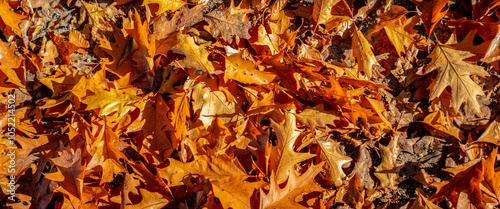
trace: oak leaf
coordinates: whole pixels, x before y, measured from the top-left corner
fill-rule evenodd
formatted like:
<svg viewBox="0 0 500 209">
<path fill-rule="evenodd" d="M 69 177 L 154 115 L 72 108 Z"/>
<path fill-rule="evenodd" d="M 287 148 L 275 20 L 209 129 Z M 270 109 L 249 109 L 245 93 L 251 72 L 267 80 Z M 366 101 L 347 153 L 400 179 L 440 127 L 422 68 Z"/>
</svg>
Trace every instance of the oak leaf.
<svg viewBox="0 0 500 209">
<path fill-rule="evenodd" d="M 278 140 L 277 146 L 273 148 L 271 153 L 270 168 L 268 168 L 276 174 L 275 179 L 278 184 L 285 182 L 286 178 L 290 175 L 289 172 L 293 171 L 294 165 L 315 156 L 314 154 L 306 153 L 299 153 L 294 151 L 294 146 L 296 141 L 298 137 L 301 132 L 296 126 L 296 118 L 294 114 L 290 112 L 286 112 L 285 115 L 286 118 L 284 122 L 280 123 L 272 121 L 271 125 L 276 133 Z"/>
<path fill-rule="evenodd" d="M 215 196 L 219 198 L 223 207 L 226 208 L 252 208 L 251 198 L 255 191 L 255 190 L 259 189 L 267 184 L 266 182 L 262 181 L 255 182 L 251 182 L 245 181 L 246 177 L 240 176 L 230 176 L 218 180 L 212 181 L 212 186 Z"/>
<path fill-rule="evenodd" d="M 392 189 L 396 187 L 398 183 L 397 180 L 399 172 L 398 164 L 397 166 L 396 161 L 399 154 L 398 139 L 397 135 L 389 142 L 390 143 L 386 146 L 379 144 L 379 148 L 381 152 L 382 161 L 379 166 L 375 167 L 375 172 L 374 174 L 380 181 L 379 189 Z"/>
<path fill-rule="evenodd" d="M 341 142 L 325 141 L 319 141 L 318 143 L 321 150 L 321 154 L 324 159 L 325 157 L 328 172 L 327 176 L 337 187 L 342 185 L 344 180 L 346 176 L 342 168 L 343 165 L 352 161 L 353 159 L 338 152 L 338 147 Z"/>
<path fill-rule="evenodd" d="M 211 125 L 216 116 L 225 124 L 238 120 L 242 115 L 242 111 L 238 105 L 234 102 L 230 102 L 227 97 L 225 93 L 221 91 L 214 91 L 207 87 L 205 82 L 200 82 L 193 87 L 192 97 L 193 103 L 193 109 L 196 113 L 196 111 L 201 110 L 199 113 L 200 117 L 199 118 L 203 123 L 206 128 Z"/>
<path fill-rule="evenodd" d="M 118 137 L 106 124 L 100 127 L 101 129 L 98 136 L 94 137 L 97 139 L 93 143 L 90 152 L 92 158 L 87 166 L 87 170 L 92 169 L 97 166 L 101 166 L 102 170 L 102 175 L 101 184 L 113 181 L 113 175 L 122 172 L 126 171 L 125 167 L 120 163 L 120 159 L 128 159 L 125 155 L 116 148 L 114 143 L 120 139 Z"/>
<path fill-rule="evenodd" d="M 178 62 L 182 67 L 187 68 L 191 68 L 197 70 L 203 71 L 211 74 L 215 74 L 217 73 L 213 65 L 208 59 L 209 52 L 206 48 L 207 44 L 199 46 L 194 42 L 194 38 L 188 35 L 183 34 L 179 33 L 178 38 L 179 42 L 177 46 L 173 48 L 173 52 L 185 55 L 184 59 Z"/>
<path fill-rule="evenodd" d="M 58 183 L 62 191 L 68 195 L 71 195 L 79 199 L 81 198 L 83 186 L 84 168 L 81 164 L 81 149 L 77 149 L 75 153 L 71 153 L 70 151 L 66 150 L 63 151 L 62 155 L 51 160 L 57 166 L 58 170 L 56 173 L 45 173 L 44 176 L 49 179 Z"/>
<path fill-rule="evenodd" d="M 94 95 L 88 96 L 81 102 L 88 105 L 87 106 L 86 110 L 100 109 L 99 111 L 99 115 L 108 115 L 116 111 L 120 116 L 136 108 L 132 105 L 140 99 L 137 96 L 125 93 L 121 93 L 121 92 L 115 89 L 111 89 L 108 91 L 101 89 L 96 89 Z"/>
<path fill-rule="evenodd" d="M 152 209 L 159 209 L 163 208 L 171 202 L 161 194 L 158 192 L 152 192 L 145 189 L 139 189 L 142 199 L 138 204 L 132 205 L 125 205 L 125 209 L 145 209 L 143 208 Z"/>
<path fill-rule="evenodd" d="M 226 57 L 226 69 L 224 73 L 224 81 L 226 82 L 230 79 L 232 79 L 242 83 L 249 84 L 268 84 L 272 82 L 276 76 L 276 74 L 270 72 L 266 72 L 258 70 L 256 64 L 250 61 L 244 60 L 241 53 L 237 53 L 239 54 L 234 54 L 230 56 Z"/>
<path fill-rule="evenodd" d="M 483 160 L 484 166 L 484 179 L 482 183 L 481 184 L 485 186 L 492 194 L 497 195 L 500 189 L 500 171 L 495 171 L 495 166 L 498 152 L 498 148 L 494 148 L 487 159 Z"/>
<path fill-rule="evenodd" d="M 251 37 L 248 31 L 250 29 L 251 25 L 250 21 L 245 20 L 246 13 L 242 10 L 237 10 L 237 12 L 231 12 L 229 8 L 225 10 L 215 10 L 205 15 L 205 19 L 209 24 L 210 30 L 215 38 L 221 37 L 227 42 L 232 43 L 233 36 L 237 36 L 246 39 L 250 39 Z"/>
<path fill-rule="evenodd" d="M 417 196 L 417 198 L 409 208 L 410 209 L 440 209 L 442 208 L 438 206 L 433 203 L 424 196 L 420 188 L 418 188 L 416 192 Z"/>
<path fill-rule="evenodd" d="M 187 122 L 187 118 L 191 117 L 190 110 L 190 105 L 187 94 L 185 93 L 177 93 L 171 96 L 173 101 L 174 101 L 174 110 L 170 112 L 170 118 L 172 122 L 172 124 L 176 131 L 174 133 L 178 140 L 184 139 L 186 135 L 187 130 L 186 126 Z"/>
<path fill-rule="evenodd" d="M 239 176 L 246 177 L 246 173 L 237 160 L 226 155 L 221 155 L 216 157 L 203 154 L 194 155 L 194 162 L 184 163 L 174 159 L 169 159 L 169 165 L 166 167 L 159 170 L 160 175 L 164 178 L 168 180 L 170 187 L 188 184 L 190 183 L 187 179 L 189 175 L 200 175 L 211 181 L 215 181 L 232 176 L 236 177 Z"/>
<path fill-rule="evenodd" d="M 482 200 L 482 193 L 480 187 L 480 183 L 484 180 L 483 165 L 483 161 L 481 160 L 476 164 L 469 167 L 457 174 L 451 179 L 446 181 L 433 184 L 439 189 L 430 199 L 433 200 L 443 196 L 447 197 L 450 201 L 455 208 L 457 205 L 460 193 L 465 191 L 469 194 L 470 202 L 478 206 L 483 205 Z"/>
<path fill-rule="evenodd" d="M 360 29 L 355 28 L 355 30 L 352 42 L 352 48 L 353 50 L 352 55 L 357 58 L 356 59 L 358 64 L 358 72 L 364 72 L 364 73 L 367 78 L 371 78 L 372 77 L 372 73 L 373 65 L 379 65 L 379 64 L 372 50 L 372 46 L 364 36 L 362 32 L 358 30 Z"/>
<path fill-rule="evenodd" d="M 476 97 L 478 95 L 484 96 L 482 88 L 469 77 L 475 75 L 485 77 L 489 75 L 482 67 L 464 62 L 463 59 L 473 56 L 470 52 L 455 50 L 444 45 L 438 44 L 429 56 L 432 60 L 426 69 L 424 75 L 435 70 L 439 71 L 437 78 L 433 81 L 429 87 L 431 91 L 430 98 L 428 99 L 432 100 L 440 96 L 443 91 L 449 86 L 451 87 L 451 102 L 450 106 L 457 112 L 464 102 L 476 113 L 481 113 L 480 106 Z"/>
<path fill-rule="evenodd" d="M 497 116 L 495 120 L 489 124 L 488 128 L 484 131 L 477 141 L 473 142 L 476 143 L 483 142 L 495 144 L 495 145 L 500 146 L 500 116 Z"/>
<path fill-rule="evenodd" d="M 334 121 L 339 120 L 342 118 L 330 111 L 326 111 L 324 108 L 324 104 L 320 104 L 312 108 L 307 108 L 299 114 L 295 114 L 297 119 L 304 124 L 314 130 L 314 129 L 319 128 L 327 128 L 327 125 L 334 125 Z"/>
<path fill-rule="evenodd" d="M 156 11 L 156 15 L 159 15 L 169 10 L 172 12 L 174 12 L 179 9 L 183 7 L 186 3 L 185 1 L 181 0 L 144 0 L 142 4 L 142 6 L 144 6 L 150 4 L 158 4 L 159 6 L 159 8 L 157 12 Z"/>
<path fill-rule="evenodd" d="M 6 87 L 14 88 L 15 86 L 20 87 L 24 86 L 23 81 L 20 79 L 22 78 L 15 69 L 20 67 L 22 61 L 19 56 L 16 55 L 16 48 L 15 43 L 9 46 L 4 42 L 0 40 L 0 80 L 2 81 L 1 88 Z M 14 87 L 8 84 L 10 83 L 15 85 Z"/>
<path fill-rule="evenodd" d="M 8 0 L 0 0 L 0 17 L 4 23 L 12 29 L 16 35 L 20 36 L 22 35 L 22 31 L 19 27 L 19 25 L 26 16 L 17 13 L 13 11 L 8 2 Z"/>
<path fill-rule="evenodd" d="M 170 133 L 175 131 L 175 130 L 167 116 L 167 112 L 169 112 L 169 108 L 160 94 L 153 95 L 151 94 L 146 96 L 142 102 L 136 106 L 142 110 L 139 116 L 140 126 L 135 129 L 142 131 L 144 137 L 143 146 L 150 153 L 160 162 L 166 160 L 167 156 L 177 147 L 178 143 L 177 139 L 171 137 Z"/>
<path fill-rule="evenodd" d="M 314 19 L 318 25 L 327 23 L 334 18 L 331 14 L 333 8 L 336 4 L 340 2 L 340 0 L 315 0 L 313 6 L 312 17 L 313 21 Z"/>
<path fill-rule="evenodd" d="M 324 189 L 318 185 L 313 181 L 317 174 L 322 171 L 323 162 L 319 164 L 310 167 L 306 172 L 299 176 L 294 169 L 290 170 L 288 178 L 285 187 L 281 188 L 280 187 L 275 175 L 271 175 L 270 182 L 270 186 L 269 190 L 266 194 L 261 188 L 260 193 L 260 209 L 273 208 L 308 208 L 304 206 L 299 204 L 295 200 L 297 196 L 302 194 L 307 193 L 318 191 L 323 191 Z"/>
<path fill-rule="evenodd" d="M 429 0 L 431 1 L 423 0 L 411 0 L 415 3 L 416 3 L 418 8 L 422 14 L 421 13 L 421 18 L 425 27 L 426 31 L 427 29 L 428 34 L 431 34 L 435 26 L 445 15 L 448 11 L 448 5 L 447 7 L 448 0 Z"/>
</svg>

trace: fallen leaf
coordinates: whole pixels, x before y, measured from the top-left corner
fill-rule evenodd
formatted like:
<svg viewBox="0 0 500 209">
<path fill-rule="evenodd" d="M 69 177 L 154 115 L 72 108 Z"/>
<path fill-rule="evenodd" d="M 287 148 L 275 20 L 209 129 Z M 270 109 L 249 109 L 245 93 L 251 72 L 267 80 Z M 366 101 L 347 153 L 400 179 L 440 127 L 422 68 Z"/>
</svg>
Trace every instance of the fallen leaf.
<svg viewBox="0 0 500 209">
<path fill-rule="evenodd" d="M 94 95 L 88 96 L 81 102 L 87 105 L 87 110 L 99 109 L 99 115 L 108 115 L 114 112 L 116 112 L 121 116 L 136 108 L 131 105 L 139 100 L 138 96 L 128 94 L 126 93 L 122 93 L 115 89 L 111 89 L 108 91 L 101 89 L 96 89 Z"/>
<path fill-rule="evenodd" d="M 466 103 L 476 113 L 481 113 L 480 106 L 476 97 L 478 95 L 484 96 L 482 88 L 469 77 L 475 75 L 485 77 L 489 75 L 482 67 L 464 62 L 463 59 L 473 56 L 474 55 L 466 51 L 461 51 L 450 48 L 444 45 L 438 44 L 429 56 L 432 60 L 426 69 L 424 74 L 427 74 L 435 70 L 438 70 L 438 77 L 433 81 L 429 87 L 431 91 L 429 99 L 432 100 L 440 96 L 443 91 L 449 86 L 451 87 L 451 102 L 450 106 L 456 111 L 458 111 L 463 103 Z"/>
<path fill-rule="evenodd" d="M 352 42 L 352 48 L 353 50 L 352 55 L 356 58 L 358 65 L 358 72 L 363 72 L 364 74 L 367 78 L 371 78 L 372 77 L 372 73 L 373 65 L 379 65 L 379 64 L 372 50 L 372 46 L 364 36 L 359 29 L 355 28 L 355 30 Z"/>
<path fill-rule="evenodd" d="M 445 16 L 448 11 L 448 5 L 447 7 L 448 0 L 436 0 L 426 1 L 412 0 L 412 2 L 416 3 L 418 8 L 422 14 L 421 13 L 421 18 L 425 27 L 426 31 L 427 29 L 428 34 L 431 34 L 434 28 L 439 21 Z"/>
<path fill-rule="evenodd" d="M 21 36 L 22 32 L 18 25 L 27 17 L 25 16 L 17 13 L 13 11 L 8 2 L 8 0 L 1 0 L 0 3 L 0 17 L 4 23 L 10 27 L 14 32 L 16 35 Z"/>
<path fill-rule="evenodd" d="M 324 104 L 320 104 L 312 108 L 307 108 L 299 114 L 295 114 L 296 118 L 305 125 L 311 128 L 311 129 L 322 128 L 322 129 L 327 128 L 327 125 L 333 125 L 334 127 L 334 121 L 336 120 L 340 120 L 341 118 L 340 116 L 336 115 L 331 111 L 326 111 L 324 108 Z"/>
<path fill-rule="evenodd" d="M 174 12 L 179 9 L 183 7 L 186 3 L 185 1 L 181 0 L 145 0 L 144 2 L 143 0 L 142 6 L 144 6 L 150 4 L 158 4 L 159 6 L 159 8 L 157 12 L 156 11 L 156 15 L 159 15 L 169 10 L 172 12 Z"/>
<path fill-rule="evenodd" d="M 278 184 L 285 182 L 291 171 L 293 172 L 294 165 L 315 156 L 314 154 L 304 153 L 299 153 L 294 151 L 294 146 L 297 139 L 301 131 L 297 129 L 296 124 L 296 119 L 294 114 L 290 112 L 285 112 L 286 119 L 281 123 L 277 123 L 272 121 L 271 125 L 276 133 L 278 140 L 277 146 L 273 148 L 273 152 L 271 152 L 270 169 L 276 175 L 275 179 Z"/>
<path fill-rule="evenodd" d="M 303 174 L 299 176 L 292 168 L 289 173 L 288 179 L 286 182 L 286 187 L 280 188 L 276 178 L 274 175 L 271 175 L 269 192 L 265 193 L 261 188 L 260 193 L 260 208 L 291 208 L 289 207 L 298 208 L 307 208 L 302 205 L 298 204 L 295 200 L 297 196 L 306 193 L 325 190 L 319 186 L 313 181 L 315 177 L 322 169 L 323 163 L 312 166 Z"/>
<path fill-rule="evenodd" d="M 344 179 L 345 181 L 346 176 L 343 170 L 343 165 L 352 161 L 352 158 L 349 157 L 342 154 L 338 151 L 339 142 L 325 141 L 319 141 L 318 143 L 321 150 L 322 157 L 326 159 L 327 171 L 328 169 L 327 177 L 334 182 L 335 186 L 339 187 L 344 184 Z"/>
<path fill-rule="evenodd" d="M 253 62 L 242 59 L 242 53 L 237 53 L 239 54 L 234 54 L 230 56 L 226 57 L 226 69 L 224 73 L 224 81 L 226 82 L 231 79 L 242 83 L 249 84 L 257 84 L 261 85 L 264 84 L 268 84 L 272 82 L 276 76 L 274 73 L 261 71 L 257 69 L 256 70 L 257 66 Z"/>
<path fill-rule="evenodd" d="M 203 71 L 212 74 L 216 74 L 218 73 L 212 64 L 208 59 L 209 51 L 206 49 L 207 45 L 203 45 L 199 46 L 195 43 L 193 37 L 183 34 L 178 33 L 179 44 L 172 49 L 176 53 L 182 54 L 186 56 L 183 60 L 179 61 L 180 66 L 186 68 L 191 68 L 197 70 Z"/>
<path fill-rule="evenodd" d="M 225 10 L 215 10 L 205 15 L 205 19 L 209 24 L 210 30 L 215 38 L 221 37 L 227 42 L 232 43 L 233 36 L 237 36 L 244 39 L 250 39 L 251 37 L 248 31 L 250 29 L 251 25 L 250 21 L 245 20 L 246 13 L 242 10 L 238 10 L 234 13 L 230 11 L 230 8 Z"/>
</svg>

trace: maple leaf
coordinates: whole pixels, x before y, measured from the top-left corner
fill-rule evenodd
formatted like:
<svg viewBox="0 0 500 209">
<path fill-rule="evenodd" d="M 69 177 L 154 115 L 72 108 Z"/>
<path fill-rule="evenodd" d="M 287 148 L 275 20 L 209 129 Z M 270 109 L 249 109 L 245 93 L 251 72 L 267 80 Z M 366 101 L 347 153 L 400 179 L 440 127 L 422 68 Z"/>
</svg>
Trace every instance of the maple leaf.
<svg viewBox="0 0 500 209">
<path fill-rule="evenodd" d="M 482 206 L 482 195 L 480 185 L 484 178 L 483 173 L 483 162 L 481 159 L 479 162 L 467 168 L 455 175 L 452 179 L 434 184 L 439 190 L 432 196 L 431 195 L 431 200 L 435 199 L 442 196 L 446 196 L 450 201 L 455 208 L 458 202 L 460 193 L 466 190 L 470 197 L 470 201 L 474 204 L 478 206 Z"/>
<path fill-rule="evenodd" d="M 209 52 L 206 50 L 207 44 L 199 46 L 194 42 L 194 38 L 188 35 L 183 34 L 179 33 L 178 36 L 179 44 L 172 49 L 176 53 L 182 54 L 186 56 L 183 60 L 179 61 L 179 63 L 182 67 L 189 68 L 206 72 L 211 74 L 215 74 L 217 73 L 214 67 L 208 59 Z"/>
<path fill-rule="evenodd" d="M 318 173 L 322 171 L 323 162 L 319 164 L 312 166 L 304 173 L 301 176 L 297 175 L 296 171 L 292 169 L 289 173 L 288 179 L 285 187 L 281 188 L 280 187 L 275 175 L 271 175 L 270 182 L 270 186 L 269 190 L 267 194 L 261 189 L 260 194 L 260 208 L 264 209 L 267 208 L 308 208 L 298 204 L 294 199 L 299 195 L 304 193 L 308 193 L 316 191 L 323 191 L 324 189 L 316 184 L 313 180 Z"/>
<path fill-rule="evenodd" d="M 327 177 L 332 180 L 337 187 L 342 185 L 344 180 L 346 176 L 342 168 L 343 165 L 352 161 L 352 158 L 341 154 L 337 151 L 340 142 L 325 141 L 319 141 L 318 143 L 321 150 L 322 157 L 325 157 L 328 166 L 327 169 L 329 171 Z"/>
<path fill-rule="evenodd" d="M 247 30 L 250 29 L 251 25 L 250 21 L 245 20 L 246 13 L 242 10 L 236 10 L 236 12 L 232 12 L 230 8 L 229 8 L 224 11 L 222 10 L 215 10 L 205 15 L 205 19 L 209 24 L 210 30 L 215 38 L 221 37 L 227 42 L 232 43 L 232 37 L 237 36 L 246 39 L 250 39 L 251 37 Z"/>
<path fill-rule="evenodd" d="M 20 28 L 19 29 L 19 25 L 26 16 L 17 13 L 13 11 L 8 2 L 8 0 L 0 0 L 0 17 L 4 23 L 10 27 L 14 32 L 16 35 L 21 36 L 22 32 Z"/>
<path fill-rule="evenodd" d="M 421 1 L 417 0 L 412 0 L 412 2 L 416 3 L 418 8 L 422 14 L 421 13 L 421 18 L 425 27 L 426 31 L 427 29 L 428 34 L 431 34 L 435 26 L 445 15 L 448 11 L 448 5 L 447 7 L 448 0 L 432 0 L 428 1 L 424 0 Z"/>
<path fill-rule="evenodd" d="M 94 95 L 88 96 L 81 102 L 87 105 L 87 110 L 99 109 L 99 115 L 108 115 L 116 111 L 120 116 L 125 114 L 135 108 L 135 107 L 131 105 L 139 100 L 137 96 L 125 93 L 121 93 L 121 92 L 115 89 L 111 89 L 108 91 L 101 89 L 96 89 Z"/>
<path fill-rule="evenodd" d="M 278 139 L 278 143 L 276 147 L 273 147 L 273 151 L 271 152 L 272 158 L 270 164 L 270 170 L 274 172 L 276 176 L 276 180 L 279 185 L 284 182 L 289 174 L 290 171 L 293 170 L 294 165 L 315 156 L 314 154 L 304 153 L 299 153 L 294 151 L 294 146 L 297 139 L 301 131 L 297 129 L 296 124 L 296 118 L 294 114 L 290 112 L 286 112 L 285 115 L 286 119 L 283 123 L 279 124 L 273 121 L 272 121 L 271 125 L 276 133 Z"/>
<path fill-rule="evenodd" d="M 480 106 L 476 98 L 477 95 L 484 95 L 482 88 L 469 77 L 472 75 L 476 75 L 485 77 L 489 75 L 482 67 L 464 62 L 463 59 L 473 56 L 470 52 L 456 50 L 440 44 L 438 44 L 429 56 L 432 60 L 426 69 L 424 75 L 435 70 L 439 71 L 437 78 L 433 81 L 429 87 L 431 91 L 430 100 L 433 100 L 441 95 L 445 88 L 449 86 L 451 87 L 451 102 L 450 106 L 456 111 L 458 111 L 461 105 L 465 103 L 474 111 L 477 113 L 481 113 Z"/>
<path fill-rule="evenodd" d="M 144 0 L 142 4 L 142 6 L 144 6 L 150 4 L 158 4 L 159 6 L 159 8 L 157 12 L 156 11 L 156 15 L 159 15 L 169 10 L 172 12 L 174 12 L 179 9 L 183 7 L 186 3 L 185 1 L 181 0 Z"/>
</svg>

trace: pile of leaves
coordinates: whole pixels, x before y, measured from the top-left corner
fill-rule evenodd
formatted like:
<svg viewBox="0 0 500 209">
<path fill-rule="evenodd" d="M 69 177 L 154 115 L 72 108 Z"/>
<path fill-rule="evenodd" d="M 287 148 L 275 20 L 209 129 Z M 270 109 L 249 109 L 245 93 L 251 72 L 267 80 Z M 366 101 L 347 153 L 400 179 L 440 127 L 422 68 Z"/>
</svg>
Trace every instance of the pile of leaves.
<svg viewBox="0 0 500 209">
<path fill-rule="evenodd" d="M 240 0 L 228 1 L 206 0 L 118 0 L 114 1 L 0 0 L 0 112 L 2 136 L 0 147 L 2 151 L 0 175 L 2 207 L 21 208 L 368 208 L 402 207 L 411 208 L 490 208 L 499 206 L 500 171 L 498 149 L 500 138 L 499 94 L 500 46 L 500 0 L 435 0 L 431 1 L 367 0 Z M 8 119 L 12 113 L 16 119 L 15 201 L 8 200 L 9 162 Z M 8 112 L 8 95 L 15 95 L 15 113 Z"/>
</svg>

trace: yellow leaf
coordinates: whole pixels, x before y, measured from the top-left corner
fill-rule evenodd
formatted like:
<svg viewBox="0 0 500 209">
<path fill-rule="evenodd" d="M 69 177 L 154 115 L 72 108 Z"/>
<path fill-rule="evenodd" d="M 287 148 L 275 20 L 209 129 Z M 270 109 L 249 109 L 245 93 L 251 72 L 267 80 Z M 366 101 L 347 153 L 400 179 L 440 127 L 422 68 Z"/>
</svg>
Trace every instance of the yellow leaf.
<svg viewBox="0 0 500 209">
<path fill-rule="evenodd" d="M 294 151 L 294 146 L 297 139 L 301 131 L 297 129 L 296 124 L 296 119 L 294 113 L 287 112 L 285 121 L 283 123 L 279 124 L 271 120 L 271 125 L 276 134 L 278 138 L 278 143 L 276 147 L 273 147 L 273 152 L 270 154 L 273 155 L 273 160 L 270 160 L 270 170 L 274 171 L 276 175 L 276 180 L 278 184 L 285 182 L 289 175 L 289 172 L 293 170 L 294 165 L 315 156 L 314 154 L 306 153 L 299 153 Z"/>
<path fill-rule="evenodd" d="M 200 82 L 193 87 L 192 97 L 193 103 L 193 109 L 196 113 L 196 111 L 201 110 L 199 114 L 200 115 L 199 120 L 201 120 L 206 129 L 211 125 L 216 116 L 220 119 L 223 124 L 237 121 L 241 117 L 242 113 L 241 107 L 237 106 L 235 102 L 229 102 L 225 94 L 221 91 L 212 91 L 204 82 Z"/>
<path fill-rule="evenodd" d="M 257 70 L 256 66 L 253 62 L 242 59 L 241 53 L 237 53 L 239 54 L 234 54 L 226 58 L 226 70 L 224 74 L 224 81 L 226 82 L 231 79 L 247 84 L 268 84 L 272 82 L 276 76 L 276 74 L 269 72 L 265 72 Z"/>
<path fill-rule="evenodd" d="M 432 60 L 426 69 L 424 74 L 427 74 L 435 70 L 439 71 L 437 78 L 433 81 L 429 87 L 431 91 L 430 100 L 433 100 L 441 95 L 441 94 L 449 85 L 451 88 L 451 102 L 450 106 L 457 112 L 463 103 L 466 103 L 475 113 L 481 113 L 480 107 L 481 107 L 477 100 L 476 96 L 479 95 L 484 96 L 483 89 L 470 78 L 470 76 L 475 75 L 485 77 L 490 75 L 482 67 L 464 62 L 463 59 L 473 56 L 471 52 L 456 50 L 440 44 L 438 44 L 429 56 Z"/>
<path fill-rule="evenodd" d="M 0 17 L 6 25 L 8 25 L 16 34 L 16 35 L 20 36 L 22 35 L 22 31 L 19 27 L 19 25 L 26 16 L 22 15 L 19 14 L 13 11 L 8 2 L 8 0 L 0 0 Z"/>
<path fill-rule="evenodd" d="M 192 68 L 192 69 L 204 71 L 211 74 L 215 74 L 216 70 L 212 64 L 208 59 L 209 52 L 206 50 L 207 45 L 203 45 L 199 46 L 194 42 L 194 38 L 188 35 L 182 34 L 178 34 L 179 44 L 173 48 L 173 52 L 182 54 L 186 56 L 183 60 L 179 61 L 180 65 L 185 68 Z"/>
<path fill-rule="evenodd" d="M 217 181 L 223 178 L 231 176 L 240 176 L 245 177 L 243 180 L 246 179 L 246 172 L 244 170 L 241 166 L 236 158 L 231 158 L 226 155 L 222 155 L 215 157 L 204 154 L 200 154 L 198 155 L 194 155 L 195 159 L 193 162 L 185 163 L 179 161 L 174 159 L 169 159 L 169 166 L 166 167 L 159 170 L 160 175 L 169 181 L 169 187 L 184 185 L 190 181 L 186 181 L 188 175 L 200 175 L 212 181 Z"/>
<path fill-rule="evenodd" d="M 335 17 L 331 15 L 332 9 L 336 4 L 340 2 L 340 0 L 315 0 L 313 6 L 313 10 L 312 17 L 316 22 L 318 24 L 324 24 L 329 22 Z"/>
<path fill-rule="evenodd" d="M 412 28 L 417 22 L 419 16 L 415 16 L 409 19 L 401 18 L 394 22 L 384 27 L 384 29 L 390 41 L 395 48 L 399 56 L 401 56 L 401 53 L 406 53 L 406 52 L 412 44 L 419 40 L 418 38 L 417 31 Z"/>
<path fill-rule="evenodd" d="M 298 120 L 300 121 L 307 126 L 314 130 L 314 129 L 319 128 L 326 128 L 328 124 L 333 125 L 335 120 L 340 120 L 341 117 L 335 115 L 331 112 L 326 111 L 324 108 L 324 104 L 320 104 L 312 108 L 307 108 L 299 114 L 295 114 Z"/>
<path fill-rule="evenodd" d="M 151 192 L 146 189 L 140 189 L 139 188 L 142 199 L 138 204 L 134 205 L 125 205 L 124 207 L 127 209 L 159 209 L 163 208 L 168 204 L 171 202 L 168 198 L 166 198 L 161 194 L 158 192 Z"/>
<path fill-rule="evenodd" d="M 127 94 L 123 94 L 119 91 L 115 89 L 111 89 L 108 91 L 101 89 L 96 89 L 95 94 L 91 96 L 87 96 L 81 103 L 88 104 L 86 110 L 90 110 L 100 108 L 99 115 L 108 115 L 116 111 L 121 116 L 136 108 L 131 105 L 139 100 L 138 96 Z"/>
<path fill-rule="evenodd" d="M 275 208 L 307 208 L 297 203 L 295 199 L 298 196 L 305 193 L 315 192 L 319 191 L 320 192 L 325 190 L 313 181 L 317 174 L 322 171 L 322 167 L 324 163 L 320 163 L 320 164 L 312 166 L 303 174 L 299 176 L 294 169 L 290 170 L 290 174 L 286 183 L 286 187 L 280 188 L 279 184 L 275 176 L 271 175 L 269 192 L 266 194 L 261 188 L 260 195 L 260 209 Z"/>
<path fill-rule="evenodd" d="M 251 197 L 256 189 L 258 189 L 268 184 L 264 181 L 252 182 L 245 181 L 246 177 L 238 176 L 230 176 L 212 182 L 212 186 L 215 196 L 219 198 L 223 207 L 226 208 L 236 208 L 241 209 L 246 208 L 251 209 Z"/>
<path fill-rule="evenodd" d="M 325 158 L 328 166 L 327 170 L 329 171 L 327 177 L 332 180 L 337 187 L 342 185 L 344 180 L 346 176 L 342 168 L 343 165 L 352 161 L 353 159 L 338 152 L 338 146 L 341 142 L 322 141 L 317 142 L 320 146 L 322 156 Z"/>
<path fill-rule="evenodd" d="M 159 5 L 159 9 L 158 10 L 155 15 L 159 15 L 169 10 L 172 12 L 174 12 L 179 9 L 183 7 L 186 3 L 185 1 L 179 0 L 144 0 L 142 6 L 144 6 L 148 4 L 157 4 Z"/>
<path fill-rule="evenodd" d="M 372 76 L 372 71 L 373 65 L 379 65 L 372 50 L 372 46 L 364 36 L 359 29 L 355 28 L 355 30 L 352 42 L 352 46 L 353 54 L 359 66 L 358 67 L 358 72 L 364 72 L 366 77 L 371 78 Z"/>
<path fill-rule="evenodd" d="M 399 172 L 399 169 L 396 163 L 397 158 L 399 153 L 398 140 L 398 135 L 392 138 L 388 146 L 379 145 L 379 148 L 382 159 L 382 161 L 379 166 L 375 167 L 375 171 L 374 174 L 380 181 L 379 189 L 395 189 L 398 183 L 397 180 Z"/>
</svg>

